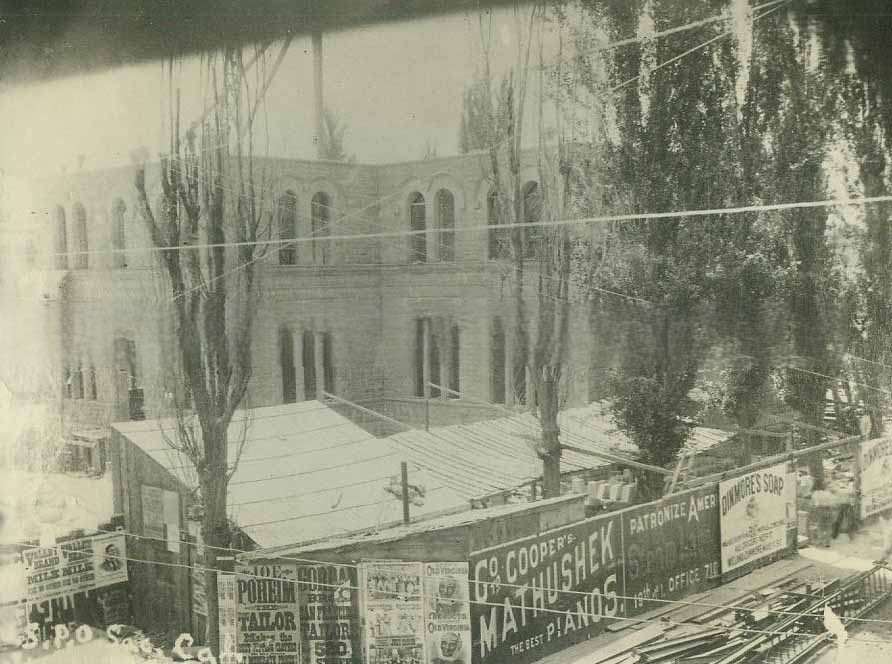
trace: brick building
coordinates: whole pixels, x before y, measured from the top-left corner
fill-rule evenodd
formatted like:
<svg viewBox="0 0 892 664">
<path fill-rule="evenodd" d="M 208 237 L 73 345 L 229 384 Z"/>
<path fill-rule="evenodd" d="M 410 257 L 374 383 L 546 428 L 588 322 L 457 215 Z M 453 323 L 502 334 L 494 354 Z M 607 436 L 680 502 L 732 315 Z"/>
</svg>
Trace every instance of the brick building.
<svg viewBox="0 0 892 664">
<path fill-rule="evenodd" d="M 323 390 L 417 424 L 424 422 L 426 397 L 435 398 L 439 424 L 491 416 L 487 403 L 511 405 L 524 394 L 523 376 L 512 371 L 512 276 L 497 233 L 481 230 L 492 216 L 484 154 L 475 154 L 391 165 L 368 165 L 266 158 L 255 160 L 255 167 L 265 174 L 265 191 L 273 238 L 338 236 L 287 246 L 272 246 L 261 265 L 261 303 L 253 332 L 254 374 L 249 391 L 251 407 L 317 398 Z M 5 253 L 19 257 L 21 269 L 52 275 L 53 298 L 33 292 L 25 296 L 48 301 L 38 333 L 46 346 L 40 359 L 58 379 L 58 401 L 67 437 L 106 426 L 112 421 L 162 416 L 170 410 L 164 378 L 173 349 L 168 293 L 137 208 L 133 166 L 33 181 L 5 224 L 31 229 L 5 242 Z M 588 401 L 592 357 L 587 308 L 574 307 L 568 403 Z M 533 220 L 539 209 L 535 153 L 529 153 L 524 162 L 526 217 Z M 160 197 L 158 165 L 148 168 L 149 197 Z M 440 384 L 462 395 L 451 400 L 428 384 Z M 395 232 L 426 229 L 427 234 L 398 237 Z M 379 234 L 377 238 L 343 239 L 339 236 Z M 435 232 L 453 226 L 456 233 Z"/>
</svg>

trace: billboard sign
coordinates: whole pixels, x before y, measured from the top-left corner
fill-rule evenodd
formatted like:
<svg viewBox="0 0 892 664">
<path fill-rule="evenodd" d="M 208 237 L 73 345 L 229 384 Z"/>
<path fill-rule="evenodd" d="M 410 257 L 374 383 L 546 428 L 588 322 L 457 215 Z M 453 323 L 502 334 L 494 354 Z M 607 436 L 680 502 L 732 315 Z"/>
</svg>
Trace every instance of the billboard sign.
<svg viewBox="0 0 892 664">
<path fill-rule="evenodd" d="M 470 554 L 471 594 L 472 657 L 475 664 L 510 661 L 517 662 L 531 661 L 600 633 L 613 617 L 624 614 L 624 605 L 618 596 L 624 596 L 621 512 L 603 515 Z"/>
<path fill-rule="evenodd" d="M 861 443 L 859 452 L 861 477 L 860 488 L 861 492 L 860 509 L 862 519 L 884 512 L 892 508 L 892 438 L 882 438 L 865 441 Z"/>
<path fill-rule="evenodd" d="M 718 497 L 717 485 L 705 487 L 669 496 L 660 501 L 639 506 L 622 512 L 625 585 L 627 615 L 634 615 L 661 607 L 662 603 L 647 601 L 653 599 L 672 600 L 714 586 L 720 577 L 721 552 L 720 547 Z"/>
<path fill-rule="evenodd" d="M 786 548 L 787 510 L 788 492 L 786 486 L 788 482 L 787 465 L 782 463 L 774 466 L 756 471 L 719 483 L 719 497 L 722 567 L 723 574 L 782 550 Z"/>
</svg>

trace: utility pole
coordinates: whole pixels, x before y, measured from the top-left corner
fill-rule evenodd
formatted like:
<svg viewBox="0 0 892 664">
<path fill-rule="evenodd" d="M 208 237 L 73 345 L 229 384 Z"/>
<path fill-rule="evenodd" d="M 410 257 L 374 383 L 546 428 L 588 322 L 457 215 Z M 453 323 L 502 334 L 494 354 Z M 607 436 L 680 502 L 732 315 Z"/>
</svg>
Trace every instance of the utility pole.
<svg viewBox="0 0 892 664">
<path fill-rule="evenodd" d="M 402 495 L 403 517 L 403 523 L 408 525 L 410 521 L 409 506 L 409 494 L 408 475 L 407 462 L 403 461 L 401 464 L 401 481 Z"/>
</svg>

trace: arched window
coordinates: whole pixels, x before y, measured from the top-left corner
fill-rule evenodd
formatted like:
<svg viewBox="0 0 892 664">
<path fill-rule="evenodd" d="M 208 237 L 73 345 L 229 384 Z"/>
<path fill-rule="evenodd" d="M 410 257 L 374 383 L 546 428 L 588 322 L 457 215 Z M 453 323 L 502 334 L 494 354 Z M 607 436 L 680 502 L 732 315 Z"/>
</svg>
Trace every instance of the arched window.
<svg viewBox="0 0 892 664">
<path fill-rule="evenodd" d="M 414 369 L 414 392 L 416 397 L 422 397 L 425 395 L 424 384 L 424 368 L 425 358 L 424 353 L 425 339 L 425 319 L 418 317 L 415 322 Z"/>
<path fill-rule="evenodd" d="M 294 345 L 292 333 L 287 327 L 283 326 L 279 328 L 279 348 L 280 356 L 279 360 L 282 378 L 282 387 L 283 403 L 293 403 L 297 401 L 296 382 L 296 373 L 294 359 Z"/>
<path fill-rule="evenodd" d="M 317 386 L 315 359 L 315 334 L 308 330 L 303 332 L 302 339 L 302 356 L 305 400 L 317 399 L 317 395 L 316 384 Z"/>
<path fill-rule="evenodd" d="M 131 339 L 120 337 L 114 340 L 114 360 L 117 376 L 116 392 L 118 405 L 122 412 L 118 414 L 124 416 L 131 420 L 145 420 L 144 405 L 144 392 L 139 379 L 137 368 L 137 355 L 135 342 Z"/>
<path fill-rule="evenodd" d="M 505 258 L 510 255 L 508 241 L 509 237 L 505 230 L 498 227 L 503 223 L 502 216 L 501 202 L 498 191 L 492 189 L 487 197 L 487 225 L 489 226 L 488 239 L 488 256 L 490 260 Z"/>
<path fill-rule="evenodd" d="M 491 399 L 493 403 L 505 403 L 506 353 L 505 332 L 500 318 L 495 318 L 492 323 L 491 334 L 491 342 L 490 346 L 491 356 L 490 376 L 491 380 Z"/>
<path fill-rule="evenodd" d="M 450 351 L 449 382 L 448 389 L 449 387 L 448 398 L 459 398 L 461 390 L 460 379 L 460 330 L 458 325 L 453 325 L 450 330 Z"/>
<path fill-rule="evenodd" d="M 528 181 L 523 188 L 523 223 L 538 223 L 542 217 L 542 198 L 540 186 L 534 181 Z M 533 258 L 537 256 L 541 248 L 544 235 L 542 227 L 536 226 L 524 229 L 524 254 L 526 258 Z"/>
<path fill-rule="evenodd" d="M 126 229 L 125 222 L 126 206 L 124 202 L 121 198 L 116 198 L 112 207 L 112 229 L 113 261 L 114 268 L 127 268 L 126 254 L 124 252 L 126 248 Z"/>
<path fill-rule="evenodd" d="M 87 388 L 87 398 L 95 401 L 98 397 L 97 381 L 96 368 L 91 366 L 88 373 Z"/>
<path fill-rule="evenodd" d="M 324 391 L 330 394 L 335 394 L 335 374 L 334 359 L 333 338 L 331 332 L 325 332 L 322 337 L 323 381 Z"/>
<path fill-rule="evenodd" d="M 291 240 L 297 237 L 297 197 L 293 191 L 289 190 L 278 198 L 277 209 L 277 220 L 279 240 Z M 281 243 L 278 254 L 280 265 L 295 265 L 297 253 L 296 245 L 292 243 Z"/>
<path fill-rule="evenodd" d="M 76 251 L 74 263 L 75 269 L 87 269 L 89 266 L 89 257 L 87 253 L 88 249 L 87 226 L 86 211 L 81 203 L 76 203 L 73 208 L 75 241 Z"/>
<path fill-rule="evenodd" d="M 72 395 L 74 399 L 83 399 L 85 394 L 85 379 L 84 372 L 80 363 L 77 368 L 73 373 Z"/>
<path fill-rule="evenodd" d="M 63 206 L 56 206 L 53 217 L 54 229 L 54 267 L 58 270 L 68 270 L 68 254 L 66 218 Z"/>
<path fill-rule="evenodd" d="M 331 198 L 326 192 L 318 192 L 312 197 L 311 208 L 311 231 L 313 239 L 312 244 L 313 260 L 314 264 L 325 265 L 330 263 L 330 242 L 326 238 L 331 234 L 330 229 L 332 214 L 332 203 Z"/>
<path fill-rule="evenodd" d="M 417 233 L 411 236 L 410 247 L 411 247 L 410 262 L 415 263 L 422 263 L 427 261 L 427 255 L 426 236 L 424 232 L 426 229 L 426 220 L 425 199 L 421 193 L 415 192 L 410 195 L 408 200 L 409 206 L 410 230 Z"/>
<path fill-rule="evenodd" d="M 453 193 L 446 189 L 441 189 L 437 192 L 435 200 L 436 204 L 437 225 L 439 229 L 439 260 L 450 262 L 455 260 L 455 235 L 454 231 L 455 225 L 455 205 Z"/>
</svg>

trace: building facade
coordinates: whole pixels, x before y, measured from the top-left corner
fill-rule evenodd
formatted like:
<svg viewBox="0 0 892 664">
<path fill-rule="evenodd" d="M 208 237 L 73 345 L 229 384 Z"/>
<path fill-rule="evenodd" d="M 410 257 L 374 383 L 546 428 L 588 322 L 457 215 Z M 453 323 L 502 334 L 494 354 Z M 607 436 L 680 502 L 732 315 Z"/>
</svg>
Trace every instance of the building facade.
<svg viewBox="0 0 892 664">
<path fill-rule="evenodd" d="M 363 404 L 417 426 L 434 415 L 440 425 L 492 415 L 489 403 L 510 408 L 525 400 L 525 372 L 514 370 L 512 276 L 503 235 L 487 226 L 495 221 L 484 154 L 467 155 L 400 164 L 372 165 L 257 158 L 255 168 L 264 173 L 263 193 L 273 240 L 302 239 L 294 244 L 271 244 L 260 265 L 260 303 L 253 331 L 253 371 L 248 407 L 320 398 L 324 392 Z M 68 438 L 121 420 L 158 417 L 170 411 L 171 402 L 164 380 L 174 348 L 169 304 L 171 296 L 137 207 L 133 167 L 79 173 L 30 183 L 28 194 L 4 224 L 31 229 L 12 235 L 4 250 L 19 260 L 14 283 L 23 272 L 43 275 L 42 288 L 53 296 L 25 293 L 39 304 L 43 322 L 36 331 L 46 346 L 40 361 L 57 380 L 61 420 Z M 574 306 L 567 403 L 588 399 L 592 347 L 587 308 Z M 524 161 L 524 219 L 535 222 L 540 211 L 535 154 L 530 153 Z M 148 166 L 149 196 L 160 199 L 159 166 Z M 532 293 L 537 275 L 527 269 Z"/>
</svg>

